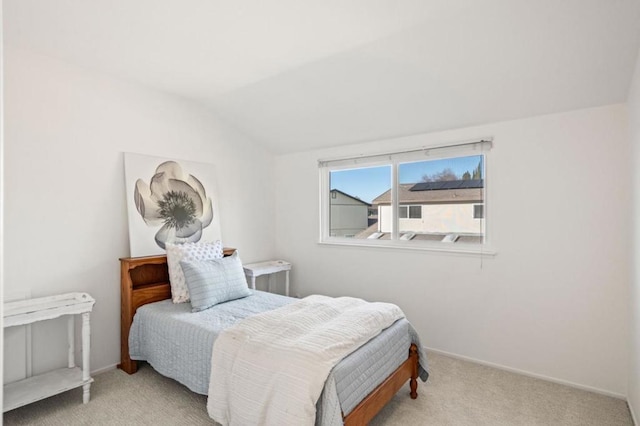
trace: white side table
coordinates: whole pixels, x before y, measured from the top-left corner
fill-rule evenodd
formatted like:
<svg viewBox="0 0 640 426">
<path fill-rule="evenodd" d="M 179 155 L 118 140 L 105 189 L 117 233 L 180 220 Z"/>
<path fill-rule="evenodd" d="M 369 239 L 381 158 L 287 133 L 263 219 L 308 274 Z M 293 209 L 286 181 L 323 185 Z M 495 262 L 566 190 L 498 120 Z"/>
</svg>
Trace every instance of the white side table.
<svg viewBox="0 0 640 426">
<path fill-rule="evenodd" d="M 4 386 L 3 412 L 8 411 L 77 387 L 83 386 L 83 403 L 88 403 L 90 398 L 90 386 L 93 380 L 90 376 L 90 316 L 95 300 L 86 293 L 70 293 L 61 295 L 23 300 L 4 303 L 3 308 L 4 328 L 30 324 L 40 321 L 54 319 L 64 315 L 68 315 L 68 368 L 62 368 L 27 378 Z M 82 315 L 82 369 L 75 366 L 75 328 L 74 315 Z"/>
<path fill-rule="evenodd" d="M 272 261 L 267 261 L 243 265 L 245 274 L 251 283 L 251 288 L 255 290 L 255 278 L 262 275 L 269 275 L 284 271 L 286 273 L 285 290 L 285 295 L 289 297 L 289 272 L 292 266 L 291 263 L 281 260 L 274 260 Z M 268 289 L 270 292 L 271 284 L 271 275 L 269 278 L 269 285 Z"/>
</svg>

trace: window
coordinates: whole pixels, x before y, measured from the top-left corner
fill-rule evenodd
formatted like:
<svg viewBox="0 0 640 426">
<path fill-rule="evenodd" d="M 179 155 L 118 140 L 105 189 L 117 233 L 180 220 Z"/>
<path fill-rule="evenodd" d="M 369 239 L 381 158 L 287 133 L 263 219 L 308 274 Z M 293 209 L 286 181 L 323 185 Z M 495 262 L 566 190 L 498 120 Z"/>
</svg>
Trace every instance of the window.
<svg viewBox="0 0 640 426">
<path fill-rule="evenodd" d="M 422 207 L 420 206 L 409 206 L 409 218 L 414 219 L 420 219 L 422 216 Z"/>
<path fill-rule="evenodd" d="M 340 170 L 332 170 L 329 175 L 329 181 L 331 196 L 328 214 L 328 223 L 329 233 L 335 237 L 362 239 L 368 236 L 363 234 L 376 220 L 370 217 L 370 211 L 373 206 L 369 201 L 375 197 L 379 191 L 389 191 L 391 187 L 391 167 L 387 166 L 379 167 L 352 168 Z"/>
<path fill-rule="evenodd" d="M 483 219 L 484 217 L 484 206 L 481 204 L 477 204 L 479 205 L 474 205 L 474 211 L 473 215 L 474 219 Z"/>
<path fill-rule="evenodd" d="M 453 250 L 468 251 L 481 251 L 488 241 L 486 229 L 486 159 L 492 146 L 490 141 L 482 140 L 473 142 L 376 155 L 320 161 L 321 191 L 321 242 L 387 246 L 417 247 Z"/>
<path fill-rule="evenodd" d="M 400 219 L 408 219 L 406 218 L 415 219 L 420 219 L 422 216 L 422 206 L 418 205 L 414 206 L 399 206 L 398 209 Z"/>
</svg>

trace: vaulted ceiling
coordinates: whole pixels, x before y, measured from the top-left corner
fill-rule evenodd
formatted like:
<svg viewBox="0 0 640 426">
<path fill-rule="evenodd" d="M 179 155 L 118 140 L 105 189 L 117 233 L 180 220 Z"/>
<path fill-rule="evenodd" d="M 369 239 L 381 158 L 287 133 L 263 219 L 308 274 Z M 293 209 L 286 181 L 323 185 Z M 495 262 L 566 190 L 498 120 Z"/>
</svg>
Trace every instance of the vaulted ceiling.
<svg viewBox="0 0 640 426">
<path fill-rule="evenodd" d="M 452 128 L 622 102 L 625 102 L 640 43 L 640 2 L 634 0 L 265 0 L 4 0 L 4 43 L 9 46 L 27 49 L 202 102 L 222 117 L 276 153 L 283 153 Z"/>
</svg>

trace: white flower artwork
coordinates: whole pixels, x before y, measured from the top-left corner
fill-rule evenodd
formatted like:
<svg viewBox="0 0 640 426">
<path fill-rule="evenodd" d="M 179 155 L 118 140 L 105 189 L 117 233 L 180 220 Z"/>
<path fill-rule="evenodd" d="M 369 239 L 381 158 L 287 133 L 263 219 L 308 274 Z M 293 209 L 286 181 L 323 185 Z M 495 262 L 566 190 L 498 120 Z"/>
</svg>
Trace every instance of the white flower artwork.
<svg viewBox="0 0 640 426">
<path fill-rule="evenodd" d="M 213 165 L 187 161 L 167 159 L 125 152 L 124 159 L 131 257 L 159 254 L 164 253 L 165 243 L 180 243 L 202 241 L 213 241 L 221 238 L 215 181 L 215 169 Z"/>
</svg>

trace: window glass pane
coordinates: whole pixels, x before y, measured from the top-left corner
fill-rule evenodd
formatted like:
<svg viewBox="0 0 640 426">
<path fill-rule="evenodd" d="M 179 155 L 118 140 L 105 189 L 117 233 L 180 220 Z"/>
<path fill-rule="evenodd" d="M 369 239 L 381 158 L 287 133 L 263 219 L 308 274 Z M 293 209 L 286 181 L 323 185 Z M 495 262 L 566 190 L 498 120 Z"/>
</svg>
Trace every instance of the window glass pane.
<svg viewBox="0 0 640 426">
<path fill-rule="evenodd" d="M 322 186 L 322 241 L 341 243 L 331 237 L 356 239 L 361 244 L 398 246 L 406 243 L 429 248 L 428 243 L 458 245 L 462 243 L 486 244 L 485 208 L 485 158 L 491 143 L 456 144 L 454 149 L 442 148 L 407 151 L 361 158 L 349 158 L 319 161 Z M 398 188 L 398 194 L 391 194 L 392 187 Z M 394 240 L 387 244 L 375 240 Z"/>
<path fill-rule="evenodd" d="M 480 219 L 484 218 L 484 205 L 480 205 L 482 204 L 478 205 L 475 205 L 474 208 L 474 218 L 476 219 Z"/>
<path fill-rule="evenodd" d="M 484 167 L 482 154 L 442 159 L 401 163 L 398 168 L 399 178 L 399 203 L 403 204 L 411 203 L 408 218 L 402 216 L 402 211 L 399 211 L 399 232 L 402 238 L 414 241 L 423 240 L 476 243 L 482 243 L 484 238 L 484 215 L 478 209 L 484 201 Z"/>
<path fill-rule="evenodd" d="M 419 219 L 422 217 L 422 207 L 420 206 L 410 206 L 409 209 L 409 218 L 416 219 L 416 218 Z"/>
<path fill-rule="evenodd" d="M 337 237 L 363 239 L 390 238 L 385 232 L 391 232 L 390 211 L 380 211 L 377 205 L 373 205 L 372 201 L 376 199 L 381 203 L 391 204 L 391 166 L 386 165 L 377 167 L 357 168 L 331 171 L 329 175 L 330 185 L 330 200 L 329 235 Z M 381 224 L 383 220 L 388 223 L 389 231 L 381 231 Z M 383 215 L 389 215 L 388 219 Z"/>
</svg>

